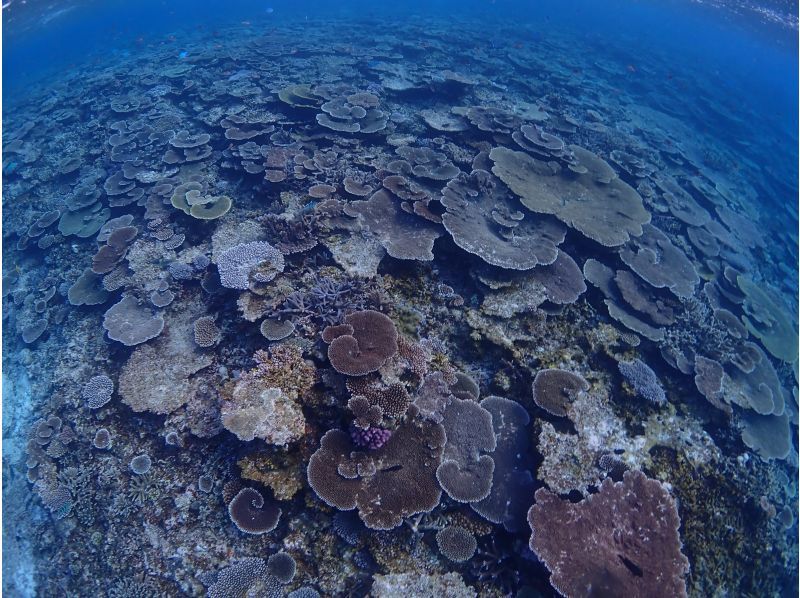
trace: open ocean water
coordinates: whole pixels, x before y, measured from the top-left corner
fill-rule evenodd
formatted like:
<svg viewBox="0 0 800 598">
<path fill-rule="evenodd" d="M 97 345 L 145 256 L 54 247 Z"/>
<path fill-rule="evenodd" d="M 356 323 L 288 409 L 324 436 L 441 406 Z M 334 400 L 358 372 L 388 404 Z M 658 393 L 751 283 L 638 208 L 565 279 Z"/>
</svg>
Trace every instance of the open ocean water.
<svg viewBox="0 0 800 598">
<path fill-rule="evenodd" d="M 797 596 L 798 577 L 798 3 L 794 2 L 589 1 L 279 2 L 48 2 L 3 1 L 2 229 L 3 596 L 13 597 L 548 597 Z"/>
</svg>

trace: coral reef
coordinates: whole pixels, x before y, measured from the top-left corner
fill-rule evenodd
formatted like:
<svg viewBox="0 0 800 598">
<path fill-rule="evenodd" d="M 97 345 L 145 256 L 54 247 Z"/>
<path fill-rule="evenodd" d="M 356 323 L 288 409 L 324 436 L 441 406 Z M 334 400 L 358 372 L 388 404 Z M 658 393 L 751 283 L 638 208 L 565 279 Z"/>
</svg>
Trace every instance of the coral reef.
<svg viewBox="0 0 800 598">
<path fill-rule="evenodd" d="M 532 531 L 530 546 L 550 570 L 552 586 L 563 596 L 583 595 L 589 587 L 591 592 L 636 595 L 646 591 L 662 596 L 687 596 L 684 576 L 689 572 L 689 562 L 682 553 L 678 531 L 680 520 L 675 502 L 659 482 L 647 478 L 642 472 L 625 472 L 623 482 L 604 481 L 598 493 L 575 505 L 561 499 L 544 489 L 537 490 L 534 504 L 528 516 Z"/>
<path fill-rule="evenodd" d="M 549 24 L 454 15 L 406 18 L 382 12 L 335 18 L 319 5 L 301 19 L 265 12 L 208 27 L 177 27 L 165 39 L 145 36 L 129 48 L 115 32 L 113 49 L 30 85 L 6 107 L 3 131 L 3 411 L 4 541 L 3 591 L 10 596 L 381 596 L 790 595 L 797 581 L 797 257 L 794 165 L 780 146 L 785 127 L 771 126 L 736 98 L 715 102 L 733 87 L 652 47 L 630 64 L 631 36 L 575 36 Z M 25 9 L 16 4 L 2 13 L 11 28 Z"/>
</svg>

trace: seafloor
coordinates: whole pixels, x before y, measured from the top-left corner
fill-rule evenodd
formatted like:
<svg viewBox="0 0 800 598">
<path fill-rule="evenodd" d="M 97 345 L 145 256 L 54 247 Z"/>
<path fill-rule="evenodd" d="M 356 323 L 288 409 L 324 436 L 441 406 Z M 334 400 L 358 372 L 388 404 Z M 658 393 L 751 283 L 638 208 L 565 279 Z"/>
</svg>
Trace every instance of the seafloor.
<svg viewBox="0 0 800 598">
<path fill-rule="evenodd" d="M 769 115 L 748 113 L 712 78 L 653 53 L 631 60 L 613 42 L 532 32 L 517 24 L 494 28 L 414 19 L 401 22 L 323 22 L 196 31 L 176 44 L 148 47 L 52 77 L 7 108 L 3 125 L 3 588 L 9 596 L 550 596 L 791 596 L 797 585 L 797 466 L 796 219 L 791 151 Z"/>
</svg>

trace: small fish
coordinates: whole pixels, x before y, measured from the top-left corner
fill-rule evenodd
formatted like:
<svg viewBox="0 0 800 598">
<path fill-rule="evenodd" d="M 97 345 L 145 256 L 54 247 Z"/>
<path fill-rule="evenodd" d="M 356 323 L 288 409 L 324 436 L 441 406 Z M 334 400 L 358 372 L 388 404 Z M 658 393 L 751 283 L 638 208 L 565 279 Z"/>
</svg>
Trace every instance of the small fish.
<svg viewBox="0 0 800 598">
<path fill-rule="evenodd" d="M 629 63 L 626 67 L 628 71 L 632 73 L 636 73 L 637 71 L 636 67 L 634 65 L 630 64 Z"/>
<path fill-rule="evenodd" d="M 178 56 L 180 59 L 184 59 L 188 56 L 188 52 L 186 51 L 181 51 Z"/>
<path fill-rule="evenodd" d="M 271 7 L 267 7 L 265 11 L 267 14 L 271 14 L 274 13 L 274 9 Z"/>
</svg>

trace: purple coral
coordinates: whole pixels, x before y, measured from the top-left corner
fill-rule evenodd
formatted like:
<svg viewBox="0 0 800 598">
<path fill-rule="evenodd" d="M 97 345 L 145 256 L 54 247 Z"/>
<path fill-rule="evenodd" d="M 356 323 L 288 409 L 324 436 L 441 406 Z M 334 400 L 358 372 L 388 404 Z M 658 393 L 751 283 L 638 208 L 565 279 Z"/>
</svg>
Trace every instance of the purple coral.
<svg viewBox="0 0 800 598">
<path fill-rule="evenodd" d="M 389 430 L 377 427 L 371 427 L 364 429 L 355 426 L 351 426 L 350 431 L 350 436 L 353 443 L 357 446 L 362 448 L 366 448 L 370 450 L 376 450 L 382 447 L 388 441 L 391 436 L 392 432 Z"/>
</svg>

